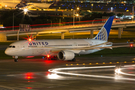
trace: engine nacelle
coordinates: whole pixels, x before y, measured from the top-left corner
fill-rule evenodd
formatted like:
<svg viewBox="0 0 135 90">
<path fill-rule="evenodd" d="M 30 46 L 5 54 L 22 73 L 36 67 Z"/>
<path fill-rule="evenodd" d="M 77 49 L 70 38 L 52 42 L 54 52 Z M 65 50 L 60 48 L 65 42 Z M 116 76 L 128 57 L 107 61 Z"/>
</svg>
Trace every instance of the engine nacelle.
<svg viewBox="0 0 135 90">
<path fill-rule="evenodd" d="M 57 56 L 59 60 L 70 60 L 74 59 L 75 55 L 73 52 L 69 51 L 60 51 Z"/>
</svg>

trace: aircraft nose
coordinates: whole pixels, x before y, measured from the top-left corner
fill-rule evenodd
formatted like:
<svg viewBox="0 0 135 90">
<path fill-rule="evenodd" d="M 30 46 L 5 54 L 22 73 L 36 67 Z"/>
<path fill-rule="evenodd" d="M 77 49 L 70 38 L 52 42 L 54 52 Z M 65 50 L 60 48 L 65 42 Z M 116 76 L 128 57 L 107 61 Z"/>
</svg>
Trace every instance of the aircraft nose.
<svg viewBox="0 0 135 90">
<path fill-rule="evenodd" d="M 10 55 L 10 50 L 8 49 L 6 49 L 5 52 L 6 55 Z"/>
</svg>

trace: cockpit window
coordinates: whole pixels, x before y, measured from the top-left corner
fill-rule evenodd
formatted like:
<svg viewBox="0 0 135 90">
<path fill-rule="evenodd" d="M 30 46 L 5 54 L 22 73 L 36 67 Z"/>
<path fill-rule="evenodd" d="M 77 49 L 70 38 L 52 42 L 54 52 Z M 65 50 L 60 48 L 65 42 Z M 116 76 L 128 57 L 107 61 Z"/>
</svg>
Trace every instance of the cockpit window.
<svg viewBox="0 0 135 90">
<path fill-rule="evenodd" d="M 12 46 L 9 46 L 10 49 Z"/>
<path fill-rule="evenodd" d="M 9 48 L 15 48 L 15 46 L 9 46 Z"/>
</svg>

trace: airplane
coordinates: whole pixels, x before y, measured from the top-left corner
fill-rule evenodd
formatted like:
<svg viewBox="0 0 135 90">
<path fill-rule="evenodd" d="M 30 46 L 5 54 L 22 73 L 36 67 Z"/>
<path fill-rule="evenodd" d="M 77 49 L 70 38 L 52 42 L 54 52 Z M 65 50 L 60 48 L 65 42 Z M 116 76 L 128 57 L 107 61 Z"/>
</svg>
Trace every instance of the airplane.
<svg viewBox="0 0 135 90">
<path fill-rule="evenodd" d="M 17 62 L 18 62 L 18 57 L 21 56 L 25 57 L 32 56 L 45 56 L 49 58 L 51 56 L 58 56 L 56 57 L 60 60 L 69 61 L 75 61 L 75 55 L 77 54 L 81 55 L 82 54 L 88 54 L 96 52 L 102 50 L 106 48 L 112 49 L 112 42 L 108 42 L 108 39 L 110 31 L 114 17 L 115 16 L 111 16 L 106 22 L 100 30 L 98 34 L 92 39 L 73 39 L 55 40 L 33 40 L 31 37 L 27 39 L 29 40 L 24 40 L 16 42 L 13 43 L 9 45 L 9 47 L 5 50 L 5 54 L 9 55 L 14 57 L 14 61 Z"/>
</svg>

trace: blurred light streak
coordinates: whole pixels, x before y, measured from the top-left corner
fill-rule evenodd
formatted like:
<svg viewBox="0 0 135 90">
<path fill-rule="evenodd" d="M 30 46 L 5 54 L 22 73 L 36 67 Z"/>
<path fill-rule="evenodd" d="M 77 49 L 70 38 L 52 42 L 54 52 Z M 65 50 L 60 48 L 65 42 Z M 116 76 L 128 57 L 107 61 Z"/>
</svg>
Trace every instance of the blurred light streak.
<svg viewBox="0 0 135 90">
<path fill-rule="evenodd" d="M 113 68 L 116 66 L 99 66 L 97 67 L 75 67 L 65 68 L 61 68 L 49 69 L 48 71 L 52 73 L 60 74 L 67 75 L 81 76 L 90 77 L 103 78 L 104 78 L 114 79 L 114 77 L 105 76 L 93 75 L 79 74 L 73 73 L 59 72 L 62 70 L 78 70 L 82 69 L 80 70 L 85 69 L 89 69 L 102 68 Z"/>
<path fill-rule="evenodd" d="M 60 79 L 61 77 L 55 73 L 51 73 L 53 74 L 48 74 L 47 77 L 49 79 Z"/>
<path fill-rule="evenodd" d="M 55 25 L 60 23 L 46 23 L 44 24 L 34 24 L 29 26 L 37 26 L 48 25 L 52 25 L 50 24 Z M 77 21 L 73 23 L 75 23 L 88 22 L 93 22 L 93 20 L 88 20 L 86 21 Z M 3 28 L 7 28 L 18 27 L 20 26 L 7 26 L 5 27 Z M 101 19 L 99 20 L 94 20 L 94 22 L 99 21 L 104 21 L 108 19 Z M 67 24 L 72 23 L 74 22 L 61 22 L 61 24 Z"/>
<path fill-rule="evenodd" d="M 131 74 L 122 72 L 122 70 L 127 69 L 128 68 L 120 68 L 120 70 L 116 70 L 115 72 L 119 74 L 130 76 L 135 76 L 135 74 Z M 132 67 L 134 65 L 129 65 L 127 66 L 123 66 L 126 67 Z"/>
<path fill-rule="evenodd" d="M 90 69 L 94 69 L 107 68 L 115 68 L 115 66 L 99 66 L 95 67 L 75 67 L 65 68 L 61 68 L 49 69 L 48 71 L 52 73 L 64 75 L 80 76 L 84 77 L 88 77 L 101 78 L 111 79 L 120 80 L 128 80 L 135 81 L 135 79 L 133 78 L 125 78 L 119 75 L 122 74 L 127 75 L 131 75 L 133 74 L 128 74 L 124 73 L 120 70 L 123 70 L 120 68 L 116 69 L 114 73 L 116 74 L 113 76 L 108 76 L 94 75 L 81 74 L 73 73 L 66 72 L 62 72 L 63 70 L 67 71 L 65 70 L 77 70 Z M 133 76 L 135 76 L 134 74 Z"/>
</svg>

